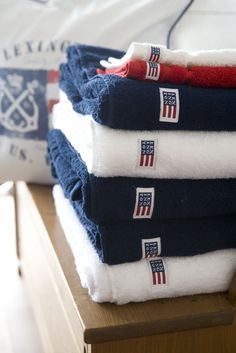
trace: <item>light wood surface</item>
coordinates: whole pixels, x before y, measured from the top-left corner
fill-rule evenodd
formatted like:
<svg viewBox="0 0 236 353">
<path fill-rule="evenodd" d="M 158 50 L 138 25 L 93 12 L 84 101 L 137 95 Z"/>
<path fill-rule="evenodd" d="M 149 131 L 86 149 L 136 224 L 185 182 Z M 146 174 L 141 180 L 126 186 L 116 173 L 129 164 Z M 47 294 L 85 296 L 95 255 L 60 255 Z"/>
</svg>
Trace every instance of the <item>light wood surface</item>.
<svg viewBox="0 0 236 353">
<path fill-rule="evenodd" d="M 19 225 L 19 231 L 21 250 L 20 252 L 23 277 L 27 284 L 38 322 L 44 347 L 46 353 L 58 353 L 71 352 L 69 353 L 83 352 L 83 339 L 82 335 L 83 331 L 80 322 L 79 316 L 67 284 L 49 239 L 48 234 L 35 207 L 27 201 L 28 195 L 24 189 L 17 190 Z M 57 234 L 57 225 L 50 216 L 50 211 L 47 214 L 49 224 Z M 45 209 L 47 208 L 45 203 Z"/>
<path fill-rule="evenodd" d="M 0 279 L 1 283 L 0 296 L 0 353 L 42 353 L 43 351 L 38 331 L 33 314 L 25 284 L 18 275 L 17 270 L 17 263 L 15 241 L 14 203 L 12 195 L 10 193 L 10 187 L 6 188 L 0 187 L 0 217 L 1 221 L 0 234 Z"/>
<path fill-rule="evenodd" d="M 39 292 L 41 297 L 47 293 L 47 298 L 41 300 L 39 312 L 44 313 L 40 319 L 47 327 L 47 335 L 49 331 L 51 337 L 45 339 L 47 348 L 55 344 L 58 339 L 57 349 L 53 348 L 47 352 L 63 352 L 61 340 L 70 341 L 71 347 L 68 352 L 114 353 L 123 352 L 150 353 L 154 352 L 167 353 L 189 352 L 210 353 L 214 346 L 214 353 L 221 353 L 236 352 L 235 330 L 236 326 L 231 324 L 233 319 L 234 311 L 234 282 L 231 291 L 231 303 L 228 298 L 228 293 L 192 296 L 179 298 L 150 301 L 143 303 L 132 303 L 122 306 L 107 303 L 99 304 L 92 302 L 86 290 L 82 288 L 75 267 L 73 257 L 55 214 L 51 191 L 49 187 L 31 185 L 27 186 L 23 183 L 18 183 L 17 190 L 19 220 L 19 231 L 21 242 L 22 265 L 25 277 L 28 277 L 29 285 L 34 302 L 38 303 Z M 50 316 L 56 318 L 57 324 L 55 329 L 53 329 L 55 322 L 50 323 Z M 49 306 L 50 298 L 53 299 L 55 310 Z M 34 279 L 37 271 L 40 278 Z M 37 249 L 37 256 L 33 249 Z"/>
</svg>

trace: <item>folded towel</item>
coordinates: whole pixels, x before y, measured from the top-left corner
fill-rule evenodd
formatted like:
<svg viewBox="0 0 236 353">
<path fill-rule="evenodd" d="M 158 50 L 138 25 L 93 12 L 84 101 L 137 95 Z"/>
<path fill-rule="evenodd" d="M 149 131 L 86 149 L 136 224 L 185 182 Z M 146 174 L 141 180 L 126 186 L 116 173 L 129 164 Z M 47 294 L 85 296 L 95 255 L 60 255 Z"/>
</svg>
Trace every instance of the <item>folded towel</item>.
<svg viewBox="0 0 236 353">
<path fill-rule="evenodd" d="M 164 179 L 130 178 L 122 177 L 104 178 L 98 177 L 88 173 L 85 165 L 80 156 L 71 145 L 60 130 L 51 130 L 48 135 L 48 143 L 49 159 L 53 167 L 54 173 L 63 187 L 66 197 L 72 201 L 76 201 L 80 203 L 81 207 L 88 218 L 97 223 L 105 221 L 118 221 L 131 220 L 139 217 L 156 219 L 163 218 L 203 217 L 230 214 L 236 213 L 236 179 L 203 179 L 199 180 L 179 179 Z"/>
<path fill-rule="evenodd" d="M 161 84 L 153 82 L 144 82 L 120 77 L 116 75 L 96 75 L 96 68 L 101 68 L 99 60 L 108 56 L 109 49 L 79 45 L 69 47 L 67 64 L 61 64 L 61 79 L 60 83 L 61 89 L 65 92 L 72 103 L 74 110 L 83 114 L 90 114 L 97 122 L 116 129 L 137 130 L 236 130 L 236 109 L 235 100 L 236 94 L 234 89 L 205 88 L 182 85 Z M 122 56 L 122 51 L 117 53 Z"/>
<path fill-rule="evenodd" d="M 126 63 L 116 68 L 108 68 L 104 70 L 97 68 L 97 74 L 115 74 L 122 77 L 131 78 L 146 81 L 152 81 L 160 83 L 187 84 L 194 86 L 207 87 L 211 87 L 232 88 L 236 87 L 236 67 L 225 67 L 195 66 L 187 68 L 175 65 L 168 66 L 163 64 L 140 61 L 128 60 Z"/>
<path fill-rule="evenodd" d="M 60 187 L 56 185 L 53 190 L 53 194 L 56 207 L 56 211 L 75 259 L 76 267 L 79 274 L 83 287 L 88 288 L 89 293 L 94 301 L 99 302 L 113 302 L 119 304 L 124 304 L 132 301 L 137 302 L 158 298 L 183 296 L 184 295 L 224 291 L 228 289 L 236 267 L 236 249 L 221 250 L 192 257 L 185 257 L 145 259 L 136 262 L 110 266 L 101 263 L 96 253 L 87 238 L 86 233 L 79 221 L 72 207 L 64 196 Z"/>
<path fill-rule="evenodd" d="M 132 42 L 129 47 L 125 55 L 120 58 L 120 54 L 117 58 L 113 57 L 109 57 L 107 61 L 102 59 L 101 62 L 102 66 L 109 68 L 113 68 L 121 66 L 129 60 L 141 60 L 149 62 L 156 62 L 163 63 L 169 65 L 173 64 L 182 66 L 186 67 L 197 66 L 236 66 L 236 50 L 234 49 L 206 50 L 189 52 L 185 50 L 175 50 L 167 49 L 165 46 L 156 44 L 148 43 L 144 43 Z"/>
<path fill-rule="evenodd" d="M 88 172 L 97 176 L 108 177 L 118 176 L 179 179 L 180 178 L 201 179 L 212 178 L 234 178 L 236 175 L 236 133 L 232 132 L 160 131 L 127 131 L 108 128 L 96 123 L 90 116 L 82 116 L 73 111 L 71 104 L 67 101 L 63 100 L 62 102 L 54 106 L 53 123 L 53 127 L 62 131 L 75 149 L 79 152 L 87 167 Z M 142 157 L 153 155 L 153 159 L 148 157 L 148 165 L 142 161 Z"/>
<path fill-rule="evenodd" d="M 96 250 L 102 262 L 110 264 L 116 264 L 135 261 L 145 258 L 159 255 L 166 256 L 189 256 L 220 249 L 236 247 L 236 239 L 235 235 L 236 223 L 236 219 L 235 215 L 229 216 L 202 218 L 170 219 L 163 219 L 153 220 L 136 218 L 135 220 L 123 222 L 104 222 L 96 223 L 87 217 L 80 202 L 76 201 L 71 201 L 77 215 L 87 232 L 88 237 Z M 67 196 L 69 190 L 65 190 L 64 184 L 60 184 Z"/>
</svg>

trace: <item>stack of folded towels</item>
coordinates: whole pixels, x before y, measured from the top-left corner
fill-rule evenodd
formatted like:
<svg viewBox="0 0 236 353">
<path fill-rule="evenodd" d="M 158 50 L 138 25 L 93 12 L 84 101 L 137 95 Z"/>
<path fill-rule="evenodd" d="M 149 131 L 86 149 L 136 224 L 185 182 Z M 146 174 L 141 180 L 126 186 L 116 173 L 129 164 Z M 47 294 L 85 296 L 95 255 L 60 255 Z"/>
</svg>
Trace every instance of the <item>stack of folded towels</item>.
<svg viewBox="0 0 236 353">
<path fill-rule="evenodd" d="M 83 45 L 69 46 L 67 63 L 61 65 L 61 100 L 54 108 L 52 127 L 48 139 L 49 158 L 53 173 L 60 185 L 55 186 L 53 192 L 57 213 L 73 253 L 82 284 L 89 292 L 93 300 L 100 302 L 107 301 L 122 304 L 132 301 L 143 301 L 151 299 L 227 290 L 236 268 L 236 82 L 236 50 L 219 50 L 195 52 L 169 50 L 162 46 L 144 43 L 132 43 L 126 53 L 110 49 Z"/>
</svg>

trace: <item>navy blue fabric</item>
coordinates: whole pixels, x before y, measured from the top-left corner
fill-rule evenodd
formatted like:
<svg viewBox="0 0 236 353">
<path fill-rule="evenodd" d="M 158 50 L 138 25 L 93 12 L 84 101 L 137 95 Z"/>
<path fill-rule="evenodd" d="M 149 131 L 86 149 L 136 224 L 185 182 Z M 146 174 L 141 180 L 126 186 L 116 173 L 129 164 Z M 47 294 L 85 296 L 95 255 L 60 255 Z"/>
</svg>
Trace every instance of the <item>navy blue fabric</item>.
<svg viewBox="0 0 236 353">
<path fill-rule="evenodd" d="M 97 251 L 102 261 L 111 264 L 115 264 L 139 260 L 142 256 L 142 239 L 146 239 L 160 237 L 162 246 L 161 256 L 188 256 L 224 248 L 236 247 L 236 219 L 235 215 L 216 217 L 173 219 L 144 220 L 120 221 L 92 221 L 91 213 L 96 219 L 101 216 L 105 218 L 111 214 L 108 209 L 111 204 L 105 200 L 112 196 L 120 198 L 120 202 L 128 201 L 129 195 L 119 195 L 121 187 L 129 189 L 129 181 L 135 178 L 96 178 L 92 175 L 88 175 L 86 168 L 79 156 L 73 149 L 59 130 L 50 130 L 48 137 L 49 159 L 52 165 L 53 175 L 57 177 L 64 191 L 65 195 L 71 202 L 92 243 Z M 163 197 L 166 212 L 168 212 L 168 205 L 174 213 L 174 208 L 171 204 L 171 200 L 167 200 L 167 197 Z M 123 217 L 128 209 L 120 210 L 116 207 L 113 211 Z M 168 187 L 168 181 L 163 180 L 164 189 Z M 178 199 L 172 188 L 172 198 Z M 132 213 L 134 204 L 132 199 Z M 191 204 L 191 199 L 186 204 Z M 202 181 L 198 181 L 200 186 Z M 212 196 L 216 200 L 217 196 Z M 115 218 L 116 213 L 112 215 Z"/>
<path fill-rule="evenodd" d="M 205 88 L 182 85 L 161 84 L 150 82 L 144 82 L 121 77 L 114 75 L 96 75 L 96 68 L 101 67 L 99 63 L 100 59 L 106 59 L 110 56 L 121 57 L 125 53 L 105 48 L 82 45 L 75 45 L 68 48 L 68 58 L 67 63 L 61 65 L 61 74 L 60 87 L 65 92 L 72 103 L 74 110 L 83 114 L 91 114 L 96 121 L 107 126 L 118 129 L 139 130 L 200 130 L 217 131 L 221 130 L 230 131 L 236 131 L 236 104 L 235 106 L 236 93 L 236 89 Z M 179 119 L 178 123 L 159 122 L 160 104 L 160 99 L 159 88 L 174 88 L 179 90 L 180 106 Z"/>
<path fill-rule="evenodd" d="M 141 220 L 134 222 L 118 223 L 108 223 L 99 225 L 99 235 L 96 239 L 100 239 L 101 248 L 100 249 L 100 257 L 102 261 L 111 264 L 115 264 L 139 260 L 142 258 L 142 254 L 141 239 L 145 239 L 161 237 L 161 256 L 190 256 L 216 250 L 236 247 L 236 238 L 235 234 L 236 226 L 236 215 L 232 216 L 205 218 L 201 218 L 177 220 L 157 220 L 155 221 Z M 81 213 L 76 204 L 75 209 L 78 215 Z M 90 239 L 92 235 L 90 232 Z"/>
</svg>

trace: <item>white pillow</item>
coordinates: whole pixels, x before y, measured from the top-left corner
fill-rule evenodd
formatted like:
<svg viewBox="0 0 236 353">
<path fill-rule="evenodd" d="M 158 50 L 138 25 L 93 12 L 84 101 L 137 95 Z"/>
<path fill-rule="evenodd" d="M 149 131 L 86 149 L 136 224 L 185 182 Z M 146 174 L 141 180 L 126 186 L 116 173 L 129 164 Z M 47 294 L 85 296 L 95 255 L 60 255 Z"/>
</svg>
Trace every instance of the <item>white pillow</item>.
<svg viewBox="0 0 236 353">
<path fill-rule="evenodd" d="M 188 2 L 187 0 L 92 0 L 48 0 L 1 0 L 0 23 L 0 183 L 9 180 L 22 180 L 41 183 L 52 183 L 49 167 L 46 162 L 46 137 L 49 126 L 51 107 L 58 98 L 58 64 L 65 59 L 65 52 L 68 45 L 74 42 L 105 46 L 126 50 L 132 41 L 144 41 L 165 44 L 168 30 Z"/>
</svg>

